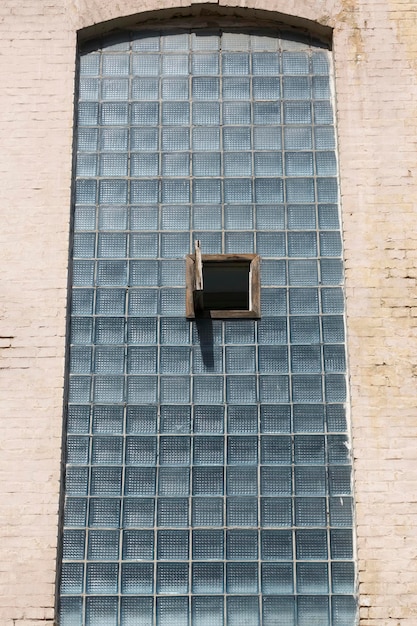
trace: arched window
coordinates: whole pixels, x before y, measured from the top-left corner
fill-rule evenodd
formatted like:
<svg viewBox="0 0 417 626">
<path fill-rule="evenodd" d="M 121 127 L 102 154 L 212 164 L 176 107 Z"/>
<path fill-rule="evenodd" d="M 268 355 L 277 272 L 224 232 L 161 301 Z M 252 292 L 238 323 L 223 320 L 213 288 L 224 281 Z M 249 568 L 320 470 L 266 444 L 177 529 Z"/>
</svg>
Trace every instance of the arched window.
<svg viewBox="0 0 417 626">
<path fill-rule="evenodd" d="M 80 55 L 76 167 L 65 500 L 60 626 L 354 626 L 356 611 L 352 533 L 351 474 L 346 413 L 343 277 L 330 52 L 322 42 L 283 30 L 190 29 L 181 31 L 141 31 L 117 42 L 102 42 Z M 205 255 L 260 255 L 261 306 L 259 319 L 186 319 L 186 258 L 197 239 Z M 220 296 L 213 286 L 217 309 Z"/>
</svg>

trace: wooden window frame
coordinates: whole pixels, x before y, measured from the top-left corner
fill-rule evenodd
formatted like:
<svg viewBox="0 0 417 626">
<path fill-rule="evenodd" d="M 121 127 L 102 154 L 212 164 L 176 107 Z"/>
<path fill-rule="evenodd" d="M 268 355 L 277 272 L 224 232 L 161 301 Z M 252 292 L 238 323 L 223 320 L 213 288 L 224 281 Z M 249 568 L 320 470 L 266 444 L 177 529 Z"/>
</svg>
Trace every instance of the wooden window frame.
<svg viewBox="0 0 417 626">
<path fill-rule="evenodd" d="M 196 254 L 191 254 L 186 256 L 186 319 L 193 319 L 200 317 L 206 317 L 214 319 L 260 319 L 260 256 L 256 254 L 219 254 L 215 255 L 205 254 L 201 254 L 201 270 L 205 262 L 216 263 L 237 263 L 241 262 L 249 265 L 249 307 L 247 310 L 243 309 L 209 310 L 199 309 L 199 293 L 204 297 L 204 285 L 202 290 L 198 289 L 201 279 L 201 272 L 198 271 L 198 260 L 196 263 Z"/>
</svg>

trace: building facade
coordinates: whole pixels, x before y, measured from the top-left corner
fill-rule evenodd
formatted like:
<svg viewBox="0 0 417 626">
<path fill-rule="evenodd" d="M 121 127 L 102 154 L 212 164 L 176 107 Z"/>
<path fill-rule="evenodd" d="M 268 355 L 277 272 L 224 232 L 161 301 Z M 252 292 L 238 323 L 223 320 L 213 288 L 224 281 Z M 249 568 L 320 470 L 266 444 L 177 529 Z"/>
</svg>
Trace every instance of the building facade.
<svg viewBox="0 0 417 626">
<path fill-rule="evenodd" d="M 2 59 L 3 288 L 1 346 L 3 428 L 1 470 L 2 585 L 0 619 L 3 624 L 135 624 L 360 625 L 417 623 L 416 602 L 414 320 L 415 252 L 413 243 L 415 136 L 413 97 L 416 89 L 415 10 L 411 3 L 371 2 L 269 3 L 190 3 L 184 4 L 42 3 L 31 1 L 1 7 L 4 48 Z M 223 272 L 234 255 L 260 255 L 260 315 L 185 318 L 186 258 L 197 239 L 204 255 L 222 255 Z"/>
</svg>

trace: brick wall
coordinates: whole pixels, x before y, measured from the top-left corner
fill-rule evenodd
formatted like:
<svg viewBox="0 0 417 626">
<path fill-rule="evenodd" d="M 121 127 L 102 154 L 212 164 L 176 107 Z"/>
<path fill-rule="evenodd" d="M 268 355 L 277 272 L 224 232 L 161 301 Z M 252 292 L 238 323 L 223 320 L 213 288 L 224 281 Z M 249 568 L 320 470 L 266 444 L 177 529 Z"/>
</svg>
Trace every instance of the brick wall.
<svg viewBox="0 0 417 626">
<path fill-rule="evenodd" d="M 345 250 L 352 427 L 355 476 L 361 626 L 412 626 L 417 624 L 417 385 L 417 327 L 415 214 L 417 145 L 417 10 L 413 0 L 398 2 L 394 0 L 240 0 L 208 3 L 211 10 L 229 10 L 258 9 L 270 20 L 287 13 L 289 22 L 333 28 L 340 166 Z M 104 23 L 159 8 L 182 7 L 181 12 L 204 10 L 200 1 L 76 0 L 3 0 L 0 4 L 0 138 L 1 215 L 0 382 L 1 431 L 0 452 L 0 622 L 2 626 L 53 624 L 59 498 L 66 310 L 75 60 L 77 29 L 106 30 Z"/>
</svg>

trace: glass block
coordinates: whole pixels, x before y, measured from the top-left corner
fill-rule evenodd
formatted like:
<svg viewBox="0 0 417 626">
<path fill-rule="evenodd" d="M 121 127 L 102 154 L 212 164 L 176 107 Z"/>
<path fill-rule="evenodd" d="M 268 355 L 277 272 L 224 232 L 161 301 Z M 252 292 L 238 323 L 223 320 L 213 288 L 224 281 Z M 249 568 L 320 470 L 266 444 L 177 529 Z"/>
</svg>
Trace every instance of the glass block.
<svg viewBox="0 0 417 626">
<path fill-rule="evenodd" d="M 297 612 L 298 616 L 298 622 L 299 626 L 311 626 L 313 623 L 322 626 L 330 626 L 329 617 L 329 599 L 326 597 L 302 596 L 298 600 Z"/>
<path fill-rule="evenodd" d="M 318 284 L 318 270 L 316 261 L 290 260 L 288 264 L 289 284 L 293 286 L 312 286 Z"/>
<path fill-rule="evenodd" d="M 190 433 L 191 415 L 191 408 L 188 406 L 170 406 L 165 405 L 160 407 L 160 431 L 163 433 Z"/>
<path fill-rule="evenodd" d="M 194 179 L 193 184 L 193 202 L 197 203 L 218 204 L 221 200 L 221 179 Z"/>
<path fill-rule="evenodd" d="M 85 531 L 81 530 L 64 530 L 63 535 L 63 559 L 74 560 L 84 560 L 85 538 Z"/>
<path fill-rule="evenodd" d="M 174 261 L 160 261 L 160 284 L 163 286 L 178 286 L 185 287 L 185 264 L 184 260 Z"/>
<path fill-rule="evenodd" d="M 158 538 L 157 543 L 158 547 L 157 558 L 160 560 L 188 560 L 189 547 L 188 544 L 188 531 L 170 530 L 160 530 L 158 533 Z"/>
<path fill-rule="evenodd" d="M 241 466 L 227 468 L 227 494 L 234 496 L 252 496 L 257 495 L 258 490 L 257 483 L 257 473 L 256 468 Z"/>
<path fill-rule="evenodd" d="M 266 433 L 286 433 L 291 431 L 291 413 L 290 406 L 286 405 L 269 405 L 265 404 L 261 406 L 261 432 Z"/>
<path fill-rule="evenodd" d="M 132 318 L 128 320 L 128 342 L 134 344 L 154 344 L 156 341 L 156 332 L 157 328 L 156 319 L 152 318 Z"/>
<path fill-rule="evenodd" d="M 227 232 L 225 235 L 225 253 L 235 253 L 240 254 L 243 250 L 246 253 L 254 252 L 254 241 L 252 233 L 238 233 Z"/>
<path fill-rule="evenodd" d="M 129 112 L 129 105 L 123 102 L 113 102 L 111 103 L 104 103 L 101 105 L 100 124 L 106 126 L 121 125 L 125 126 L 128 122 Z"/>
<path fill-rule="evenodd" d="M 90 406 L 79 405 L 81 406 L 73 405 L 69 405 L 67 413 L 67 433 L 89 433 L 90 410 Z"/>
<path fill-rule="evenodd" d="M 277 179 L 257 178 L 255 181 L 255 198 L 257 203 L 271 204 L 275 204 L 283 201 L 283 182 L 281 179 Z"/>
<path fill-rule="evenodd" d="M 162 124 L 165 126 L 184 126 L 189 124 L 190 114 L 190 108 L 188 102 L 162 102 Z"/>
<path fill-rule="evenodd" d="M 259 600 L 257 596 L 250 596 L 246 597 L 242 596 L 228 596 L 226 608 L 227 614 L 227 622 L 229 626 L 257 626 L 260 624 L 259 607 Z"/>
<path fill-rule="evenodd" d="M 153 528 L 154 524 L 154 500 L 151 498 L 124 498 L 123 519 L 123 525 L 125 528 L 134 527 L 149 527 Z"/>
<path fill-rule="evenodd" d="M 100 206 L 99 211 L 98 226 L 100 230 L 119 231 L 127 229 L 127 207 L 117 207 L 113 206 L 107 207 Z"/>
<path fill-rule="evenodd" d="M 326 515 L 326 498 L 318 498 L 310 497 L 308 498 L 295 498 L 295 522 L 298 527 L 312 526 L 326 526 L 327 522 Z"/>
<path fill-rule="evenodd" d="M 103 79 L 101 83 L 101 92 L 102 100 L 109 101 L 120 101 L 128 99 L 129 91 L 129 83 L 128 79 Z"/>
<path fill-rule="evenodd" d="M 156 432 L 157 409 L 154 407 L 128 406 L 126 413 L 126 432 L 129 434 L 133 434 L 137 433 L 139 434 L 152 433 Z"/>
<path fill-rule="evenodd" d="M 74 212 L 74 231 L 94 230 L 95 228 L 96 219 L 95 215 L 96 215 L 95 207 L 82 207 L 75 207 Z"/>
<path fill-rule="evenodd" d="M 295 599 L 291 597 L 269 596 L 263 598 L 263 626 L 275 626 L 276 622 L 276 616 L 279 615 L 280 623 L 284 626 L 296 626 L 295 607 Z"/>
<path fill-rule="evenodd" d="M 184 54 L 169 54 L 162 56 L 162 74 L 179 76 L 184 75 L 188 75 L 189 71 L 188 67 L 189 63 L 188 55 Z"/>
<path fill-rule="evenodd" d="M 194 465 L 220 465 L 223 463 L 224 445 L 223 437 L 205 436 L 195 436 L 193 441 L 194 447 L 193 451 L 194 453 Z"/>
<path fill-rule="evenodd" d="M 87 572 L 86 589 L 87 593 L 100 594 L 113 593 L 117 592 L 118 565 L 115 563 L 89 563 L 87 566 Z"/>
<path fill-rule="evenodd" d="M 80 102 L 78 106 L 78 126 L 86 126 L 97 125 L 99 120 L 99 107 L 98 103 L 92 102 Z"/>
<path fill-rule="evenodd" d="M 222 233 L 198 232 L 194 232 L 193 235 L 194 240 L 200 240 L 200 247 L 208 254 L 218 254 L 222 253 Z"/>
<path fill-rule="evenodd" d="M 245 53 L 226 53 L 222 55 L 222 71 L 225 76 L 230 75 L 236 76 L 249 74 L 249 54 Z"/>
<path fill-rule="evenodd" d="M 175 467 L 169 468 L 161 467 L 159 471 L 158 484 L 158 494 L 167 496 L 171 495 L 176 496 L 185 496 L 189 495 L 189 470 L 186 468 L 179 468 Z"/>
<path fill-rule="evenodd" d="M 159 163 L 157 154 L 149 154 L 145 153 L 141 154 L 132 153 L 130 157 L 130 175 L 138 177 L 149 176 L 157 176 L 159 172 Z"/>
<path fill-rule="evenodd" d="M 92 452 L 92 464 L 111 465 L 119 465 L 122 463 L 123 441 L 122 437 L 110 436 L 101 437 L 96 435 L 93 439 Z"/>
<path fill-rule="evenodd" d="M 60 601 L 59 616 L 59 623 L 63 626 L 82 626 L 83 613 L 82 606 L 82 598 L 63 597 Z"/>
<path fill-rule="evenodd" d="M 305 76 L 285 76 L 283 79 L 283 95 L 285 99 L 292 100 L 309 100 L 311 97 L 311 86 L 309 78 Z"/>
<path fill-rule="evenodd" d="M 170 289 L 161 289 L 160 294 L 160 311 L 161 315 L 172 315 L 170 316 L 185 315 L 185 289 Z"/>
<path fill-rule="evenodd" d="M 195 229 L 210 230 L 216 230 L 221 229 L 222 219 L 222 214 L 220 206 L 197 206 L 193 208 L 193 226 Z"/>
<path fill-rule="evenodd" d="M 292 179 L 288 178 L 286 181 L 286 194 L 288 202 L 297 202 L 301 203 L 308 202 L 312 202 L 315 200 L 314 181 L 313 179 L 303 178 L 296 178 Z"/>
<path fill-rule="evenodd" d="M 185 347 L 162 347 L 160 354 L 160 369 L 161 373 L 172 373 L 185 374 L 189 372 L 190 366 L 190 349 Z M 169 384 L 168 379 L 165 379 L 165 384 Z M 180 387 L 182 382 L 180 378 Z"/>
<path fill-rule="evenodd" d="M 95 101 L 99 100 L 99 88 L 100 84 L 98 79 L 92 78 L 80 78 L 79 89 L 79 96 L 80 100 Z"/>
<path fill-rule="evenodd" d="M 157 522 L 158 526 L 179 527 L 186 527 L 189 525 L 188 514 L 188 498 L 159 498 L 157 502 Z"/>
<path fill-rule="evenodd" d="M 193 495 L 223 495 L 223 468 L 215 467 L 193 467 Z"/>
<path fill-rule="evenodd" d="M 242 594 L 257 593 L 258 589 L 258 567 L 256 563 L 227 563 L 226 580 L 226 588 L 228 593 L 237 593 Z"/>
<path fill-rule="evenodd" d="M 286 265 L 285 261 L 281 260 L 264 260 L 261 266 L 261 279 L 263 285 L 286 285 Z"/>
<path fill-rule="evenodd" d="M 330 374 L 325 375 L 325 397 L 328 402 L 345 402 L 347 395 L 346 383 L 346 379 L 344 375 Z"/>
<path fill-rule="evenodd" d="M 190 323 L 182 318 L 166 318 L 162 317 L 160 321 L 160 339 L 162 344 L 168 344 L 172 345 L 183 344 L 188 344 L 190 341 Z"/>
<path fill-rule="evenodd" d="M 296 553 L 297 559 L 309 561 L 310 560 L 325 560 L 328 558 L 327 553 L 327 534 L 326 530 L 298 530 L 296 533 Z"/>
<path fill-rule="evenodd" d="M 129 300 L 128 311 L 130 316 L 139 317 L 144 315 L 149 316 L 156 315 L 158 310 L 158 291 L 155 289 L 147 289 L 133 290 L 133 289 L 129 291 Z"/>
<path fill-rule="evenodd" d="M 305 344 L 314 343 L 319 343 L 320 337 L 319 317 L 290 317 L 290 329 L 291 343 L 301 343 Z"/>
<path fill-rule="evenodd" d="M 192 94 L 193 100 L 219 100 L 219 78 L 209 77 L 194 77 L 192 80 Z"/>
<path fill-rule="evenodd" d="M 158 264 L 156 261 L 131 261 L 129 269 L 129 284 L 132 286 L 158 286 L 159 279 Z"/>
<path fill-rule="evenodd" d="M 228 408 L 228 433 L 240 433 L 240 434 L 257 433 L 258 429 L 258 410 L 256 405 L 252 406 L 248 405 L 236 406 L 238 405 L 230 405 Z"/>
<path fill-rule="evenodd" d="M 322 101 L 318 101 L 313 104 L 314 114 L 314 120 L 316 125 L 325 124 L 329 124 L 329 125 L 333 124 L 333 115 L 332 106 L 330 102 Z"/>
<path fill-rule="evenodd" d="M 220 150 L 220 143 L 219 128 L 201 128 L 197 127 L 192 129 L 192 141 L 193 149 L 197 151 L 200 150 Z"/>
<path fill-rule="evenodd" d="M 251 464 L 257 464 L 258 455 L 257 454 L 258 442 L 257 437 L 243 436 L 230 436 L 228 439 L 228 464 L 234 465 Z"/>
<path fill-rule="evenodd" d="M 322 259 L 320 262 L 320 269 L 321 281 L 323 285 L 340 285 L 343 281 L 343 263 L 341 259 Z"/>
<path fill-rule="evenodd" d="M 255 100 L 279 100 L 280 96 L 280 81 L 279 77 L 274 77 L 253 77 L 252 82 L 253 96 Z"/>
<path fill-rule="evenodd" d="M 327 423 L 328 431 L 346 431 L 347 429 L 346 410 L 343 404 L 338 405 L 329 405 L 326 411 Z"/>
<path fill-rule="evenodd" d="M 154 546 L 153 548 L 154 540 L 154 533 L 150 530 L 125 530 L 123 533 L 123 560 L 153 560 Z"/>
<path fill-rule="evenodd" d="M 323 351 L 324 349 L 324 361 L 325 371 L 330 372 L 345 372 L 346 366 L 345 349 L 343 345 L 325 345 Z"/>
<path fill-rule="evenodd" d="M 104 151 L 114 151 L 123 152 L 127 150 L 128 144 L 128 136 L 127 129 L 117 128 L 103 128 L 100 132 L 100 149 Z"/>
<path fill-rule="evenodd" d="M 283 173 L 282 168 L 282 159 L 280 154 L 273 152 L 265 152 L 261 153 L 257 152 L 254 156 L 254 162 L 255 174 L 258 176 L 282 176 Z"/>
<path fill-rule="evenodd" d="M 314 230 L 316 227 L 316 210 L 314 205 L 306 205 L 302 206 L 298 205 L 288 205 L 288 214 L 287 218 L 288 222 L 288 229 L 293 230 Z"/>
<path fill-rule="evenodd" d="M 318 313 L 318 289 L 297 288 L 299 289 L 289 289 L 290 303 L 290 313 L 294 315 L 301 314 L 307 314 Z"/>
<path fill-rule="evenodd" d="M 158 256 L 158 234 L 154 233 L 132 233 L 130 236 L 130 256 L 137 258 L 154 258 Z"/>
<path fill-rule="evenodd" d="M 293 406 L 293 427 L 295 432 L 324 432 L 324 406 L 319 404 L 311 405 L 313 404 L 297 404 Z"/>
<path fill-rule="evenodd" d="M 250 127 L 238 127 L 234 128 L 225 127 L 223 130 L 223 149 L 226 151 L 237 151 L 250 150 L 251 146 L 251 136 Z"/>
<path fill-rule="evenodd" d="M 190 165 L 190 156 L 188 152 L 175 154 L 169 153 L 164 153 L 162 156 L 162 175 L 167 176 L 185 176 L 189 175 Z M 186 224 L 182 229 L 178 224 L 175 230 L 180 230 L 188 227 Z M 163 225 L 162 228 L 166 228 L 168 227 Z M 180 218 L 184 219 L 182 214 Z"/>
<path fill-rule="evenodd" d="M 89 53 L 80 55 L 80 75 L 98 75 L 100 66 L 100 54 L 93 54 Z"/>
<path fill-rule="evenodd" d="M 336 178 L 317 178 L 317 197 L 319 202 L 324 203 L 336 203 L 338 200 L 338 187 Z"/>
<path fill-rule="evenodd" d="M 325 232 L 320 234 L 320 252 L 321 256 L 340 256 L 342 252 L 342 246 L 340 234 L 336 232 Z"/>
<path fill-rule="evenodd" d="M 267 562 L 262 564 L 262 573 L 261 577 L 262 585 L 262 593 L 270 595 L 273 594 L 289 594 L 293 593 L 293 566 L 289 563 L 277 563 Z M 279 612 L 280 618 L 281 620 L 281 612 Z M 283 623 L 288 624 L 285 620 Z M 293 626 L 292 621 L 290 626 Z"/>
<path fill-rule="evenodd" d="M 192 525 L 197 527 L 200 526 L 223 526 L 224 521 L 223 518 L 223 513 L 224 503 L 223 498 L 206 498 L 194 497 L 192 500 Z"/>
<path fill-rule="evenodd" d="M 291 370 L 296 373 L 312 373 L 321 371 L 321 353 L 320 346 L 302 345 L 295 345 L 291 347 Z M 309 382 L 310 378 L 307 378 L 307 382 Z M 310 382 L 314 384 L 314 380 Z M 298 392 L 298 384 L 297 386 L 297 394 Z M 321 382 L 319 383 L 321 387 Z M 306 394 L 310 392 L 306 392 Z M 305 400 L 307 400 L 306 396 Z"/>
<path fill-rule="evenodd" d="M 170 376 L 163 376 L 160 380 L 160 394 L 161 402 L 166 403 L 185 403 L 190 401 L 190 381 L 188 377 Z"/>
<path fill-rule="evenodd" d="M 288 351 L 286 346 L 263 346 L 259 348 L 259 373 L 284 373 L 288 372 Z"/>
<path fill-rule="evenodd" d="M 219 346 L 213 346 L 203 343 L 199 346 L 195 346 L 193 349 L 193 361 L 192 370 L 194 374 L 209 373 L 222 373 L 224 369 L 223 366 L 223 349 Z"/>
<path fill-rule="evenodd" d="M 148 436 L 141 437 L 131 436 L 126 438 L 126 464 L 131 465 L 149 465 L 151 466 L 155 464 L 156 456 L 156 438 Z"/>
<path fill-rule="evenodd" d="M 330 498 L 329 502 L 330 506 L 330 525 L 336 527 L 351 527 L 353 524 L 353 515 L 352 498 L 344 496 L 338 496 L 340 497 Z"/>
<path fill-rule="evenodd" d="M 88 547 L 87 558 L 90 560 L 97 560 L 101 561 L 112 560 L 118 560 L 119 556 L 119 530 L 90 530 L 88 534 Z"/>
<path fill-rule="evenodd" d="M 291 495 L 292 491 L 292 475 L 290 467 L 281 467 L 268 466 L 264 467 L 261 467 L 261 492 L 263 496 Z"/>
<path fill-rule="evenodd" d="M 249 101 L 248 103 L 224 102 L 222 108 L 223 124 L 228 125 L 241 125 L 250 124 L 251 120 L 251 114 Z"/>
<path fill-rule="evenodd" d="M 333 593 L 347 594 L 355 592 L 355 568 L 353 562 L 340 562 L 332 564 L 332 589 Z"/>
<path fill-rule="evenodd" d="M 223 161 L 224 161 L 224 172 L 226 176 L 247 176 L 252 174 L 252 157 L 250 153 L 235 153 L 225 153 Z"/>
<path fill-rule="evenodd" d="M 352 534 L 351 530 L 334 529 L 330 531 L 330 541 L 331 559 L 353 559 L 353 543 Z"/>
<path fill-rule="evenodd" d="M 149 467 L 128 467 L 125 471 L 125 495 L 132 496 L 144 496 L 155 495 L 155 480 L 156 472 L 155 468 Z"/>
<path fill-rule="evenodd" d="M 289 402 L 289 380 L 288 376 L 262 375 L 259 381 L 259 388 L 260 400 L 262 403 L 275 402 Z"/>
<path fill-rule="evenodd" d="M 96 376 L 94 383 L 94 401 L 99 402 L 122 402 L 124 399 L 124 376 Z"/>
<path fill-rule="evenodd" d="M 277 48 L 277 38 L 263 35 L 251 35 L 251 46 L 252 50 L 257 51 L 275 51 Z"/>
<path fill-rule="evenodd" d="M 319 227 L 323 230 L 330 229 L 336 230 L 340 228 L 339 215 L 338 209 L 337 205 L 330 205 L 324 204 L 318 206 Z"/>
<path fill-rule="evenodd" d="M 130 199 L 131 203 L 143 204 L 148 205 L 146 204 L 154 203 L 158 202 L 159 190 L 159 180 L 132 180 L 130 184 Z"/>
<path fill-rule="evenodd" d="M 313 152 L 286 152 L 285 157 L 285 168 L 287 176 L 312 176 L 314 172 L 313 161 Z"/>
<path fill-rule="evenodd" d="M 324 464 L 325 460 L 325 440 L 324 436 L 314 435 L 309 436 L 295 436 L 295 464 L 314 465 Z"/>
<path fill-rule="evenodd" d="M 64 513 L 64 523 L 66 526 L 79 527 L 79 526 L 84 527 L 86 522 L 87 500 L 83 498 L 73 498 L 67 497 L 66 499 Z"/>
<path fill-rule="evenodd" d="M 211 597 L 197 596 L 192 598 L 192 610 L 191 614 L 192 618 L 192 623 L 196 626 L 222 626 L 224 623 L 224 608 L 223 606 L 224 602 L 222 597 Z"/>
<path fill-rule="evenodd" d="M 190 461 L 190 441 L 189 437 L 184 437 L 164 436 L 160 438 L 160 443 L 159 460 L 161 465 L 188 465 Z"/>
<path fill-rule="evenodd" d="M 162 96 L 163 100 L 172 100 L 176 101 L 183 100 L 188 100 L 189 96 L 189 82 L 187 78 L 182 79 L 180 78 L 163 78 L 162 81 Z"/>
<path fill-rule="evenodd" d="M 227 401 L 233 404 L 239 404 L 244 403 L 251 404 L 257 401 L 257 382 L 255 376 L 228 376 L 226 383 L 226 391 Z"/>
<path fill-rule="evenodd" d="M 258 230 L 282 230 L 284 227 L 284 211 L 283 207 L 275 206 L 257 206 L 256 213 L 256 221 Z"/>
<path fill-rule="evenodd" d="M 133 152 L 152 152 L 158 150 L 159 140 L 158 130 L 156 129 L 145 127 L 141 127 L 139 128 L 132 128 L 130 134 L 130 150 Z M 124 149 L 127 150 L 127 145 Z"/>
<path fill-rule="evenodd" d="M 96 181 L 88 179 L 79 179 L 76 183 L 75 199 L 78 204 L 95 204 L 96 200 Z"/>
<path fill-rule="evenodd" d="M 125 311 L 125 307 L 126 293 L 125 289 L 96 289 L 96 313 L 99 315 L 124 315 Z"/>
<path fill-rule="evenodd" d="M 246 373 L 255 372 L 256 368 L 256 354 L 254 346 L 242 346 L 237 347 L 226 347 L 226 371 L 229 373 Z"/>
<path fill-rule="evenodd" d="M 93 467 L 91 471 L 91 495 L 118 495 L 121 493 L 122 475 L 121 468 L 115 467 Z"/>
<path fill-rule="evenodd" d="M 161 253 L 164 258 L 177 258 L 182 257 L 189 252 L 189 242 L 190 236 L 188 232 L 184 232 L 182 233 L 167 233 L 161 235 Z"/>
<path fill-rule="evenodd" d="M 253 105 L 253 123 L 257 125 L 277 125 L 281 123 L 281 107 L 280 103 L 272 102 L 263 103 L 259 103 L 255 102 Z"/>
<path fill-rule="evenodd" d="M 88 484 L 89 480 L 88 469 L 87 467 L 74 467 L 68 466 L 66 476 L 66 490 L 68 495 L 86 495 L 88 490 Z"/>
<path fill-rule="evenodd" d="M 144 76 L 159 76 L 159 63 L 160 57 L 156 54 L 152 54 L 140 55 L 132 54 L 132 71 L 133 75 Z"/>
<path fill-rule="evenodd" d="M 197 126 L 206 125 L 220 125 L 220 107 L 218 103 L 210 102 L 205 103 L 197 103 L 193 104 L 192 115 L 192 123 Z"/>
<path fill-rule="evenodd" d="M 281 131 L 281 127 L 265 126 L 261 126 L 253 128 L 254 146 L 255 150 L 280 150 L 282 146 Z"/>
<path fill-rule="evenodd" d="M 72 376 L 69 381 L 69 402 L 82 403 L 89 402 L 91 394 L 91 385 L 92 381 L 89 376 Z"/>
<path fill-rule="evenodd" d="M 290 464 L 292 455 L 291 442 L 291 438 L 288 436 L 271 436 L 265 435 L 261 437 L 261 464 Z"/>
<path fill-rule="evenodd" d="M 280 73 L 280 58 L 279 54 L 275 53 L 264 52 L 262 53 L 252 53 L 252 71 L 254 75 L 267 75 L 274 76 Z"/>
<path fill-rule="evenodd" d="M 270 497 L 261 499 L 261 523 L 263 527 L 283 527 L 292 525 L 292 503 L 291 498 L 279 498 Z"/>
<path fill-rule="evenodd" d="M 313 146 L 312 143 L 312 133 L 311 128 L 307 127 L 306 128 L 298 127 L 291 128 L 291 127 L 284 126 L 284 146 L 286 150 L 311 150 Z"/>
<path fill-rule="evenodd" d="M 223 563 L 193 563 L 192 586 L 193 593 L 222 593 L 224 588 L 223 579 Z M 203 598 L 196 598 L 192 600 L 200 600 Z M 205 621 L 200 623 L 208 624 Z M 219 625 L 222 626 L 223 622 Z"/>
<path fill-rule="evenodd" d="M 77 158 L 76 171 L 76 176 L 93 177 L 97 175 L 97 157 L 95 154 L 91 155 L 79 154 Z"/>
<path fill-rule="evenodd" d="M 224 426 L 224 408 L 221 406 L 194 406 L 194 412 L 193 429 L 195 433 L 222 433 Z"/>
<path fill-rule="evenodd" d="M 223 560 L 224 556 L 224 535 L 223 530 L 211 530 L 205 529 L 203 530 L 193 530 L 192 548 L 193 552 L 193 560 L 202 560 L 206 561 L 211 560 Z"/>
<path fill-rule="evenodd" d="M 193 382 L 193 399 L 195 403 L 213 403 L 220 404 L 223 400 L 223 378 L 219 376 L 195 376 Z"/>
<path fill-rule="evenodd" d="M 343 313 L 344 309 L 344 301 L 343 292 L 341 288 L 324 288 L 321 290 L 322 308 L 323 313 L 327 314 L 338 314 Z"/>
<path fill-rule="evenodd" d="M 250 82 L 249 78 L 239 77 L 224 77 L 222 83 L 222 88 L 223 100 L 250 100 Z"/>
<path fill-rule="evenodd" d="M 355 596 L 351 595 L 352 596 L 333 596 L 332 601 L 332 626 L 350 626 L 356 619 L 358 607 L 357 606 L 357 601 Z"/>
<path fill-rule="evenodd" d="M 159 95 L 158 86 L 158 78 L 140 78 L 133 78 L 131 83 L 132 97 L 133 100 L 158 100 Z"/>
<path fill-rule="evenodd" d="M 327 564 L 323 563 L 297 563 L 297 590 L 299 593 L 312 594 L 324 594 L 328 593 L 328 571 Z"/>
<path fill-rule="evenodd" d="M 153 626 L 153 599 L 150 597 L 121 597 L 121 626 L 141 626 Z"/>
<path fill-rule="evenodd" d="M 157 229 L 158 225 L 158 214 L 157 207 L 131 207 L 130 212 L 130 226 L 131 230 L 153 230 Z"/>
<path fill-rule="evenodd" d="M 86 626 L 117 626 L 118 606 L 118 597 L 88 597 L 86 600 Z"/>
<path fill-rule="evenodd" d="M 258 522 L 258 502 L 257 498 L 250 498 L 246 497 L 242 498 L 236 498 L 228 497 L 226 504 L 226 520 L 228 526 L 257 526 Z"/>
<path fill-rule="evenodd" d="M 163 128 L 161 137 L 162 145 L 162 150 L 169 151 L 188 150 L 190 146 L 189 133 L 189 129 L 185 128 Z"/>
<path fill-rule="evenodd" d="M 92 349 L 91 347 L 77 346 L 72 346 L 70 349 L 70 369 L 71 373 L 84 374 L 89 374 L 91 371 L 91 365 Z"/>
<path fill-rule="evenodd" d="M 285 317 L 271 317 L 258 321 L 258 342 L 261 344 L 278 344 L 287 343 L 287 321 Z"/>
<path fill-rule="evenodd" d="M 303 52 L 283 52 L 282 56 L 283 70 L 283 74 L 309 74 L 309 59 L 307 54 Z"/>
<path fill-rule="evenodd" d="M 291 531 L 267 530 L 261 530 L 261 556 L 264 561 L 279 561 L 290 560 L 293 558 L 292 545 L 292 535 Z"/>
<path fill-rule="evenodd" d="M 122 565 L 121 586 L 121 590 L 123 594 L 149 594 L 153 592 L 153 563 L 125 563 Z"/>
<path fill-rule="evenodd" d="M 91 343 L 92 339 L 92 330 L 93 320 L 88 318 L 72 317 L 71 322 L 71 328 L 70 335 L 71 343 L 80 344 Z"/>
<path fill-rule="evenodd" d="M 62 563 L 61 574 L 60 589 L 61 595 L 82 593 L 83 589 L 83 578 L 84 566 L 80 563 Z"/>
<path fill-rule="evenodd" d="M 157 616 L 157 626 L 171 626 L 175 623 L 175 626 L 188 626 L 189 621 L 188 620 L 189 611 L 188 604 L 188 597 L 158 597 L 156 606 Z"/>
<path fill-rule="evenodd" d="M 257 560 L 258 556 L 258 532 L 255 530 L 228 530 L 226 533 L 226 559 L 236 561 L 243 560 Z"/>
</svg>

